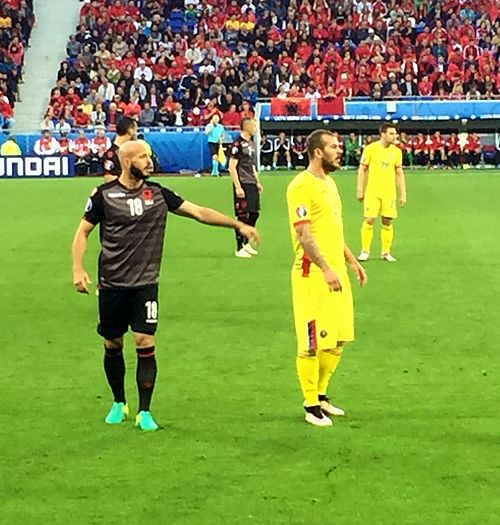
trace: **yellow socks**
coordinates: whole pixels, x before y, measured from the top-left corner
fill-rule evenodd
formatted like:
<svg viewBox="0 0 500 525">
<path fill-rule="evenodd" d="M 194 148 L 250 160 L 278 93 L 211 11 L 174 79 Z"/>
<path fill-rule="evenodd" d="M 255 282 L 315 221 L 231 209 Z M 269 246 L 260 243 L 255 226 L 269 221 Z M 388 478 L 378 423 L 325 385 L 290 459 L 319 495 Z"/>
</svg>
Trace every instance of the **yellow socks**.
<svg viewBox="0 0 500 525">
<path fill-rule="evenodd" d="M 298 355 L 296 361 L 297 371 L 305 402 L 304 401 L 304 406 L 315 406 L 319 404 L 318 395 L 319 367 L 320 368 L 318 356 L 312 356 Z"/>
<path fill-rule="evenodd" d="M 319 367 L 318 395 L 326 395 L 331 376 L 332 376 L 340 362 L 342 355 L 343 347 L 336 347 L 338 348 L 327 350 L 322 350 L 318 351 Z"/>
<path fill-rule="evenodd" d="M 362 251 L 368 253 L 370 252 L 371 244 L 373 239 L 374 229 L 374 225 L 370 225 L 364 220 L 361 229 L 361 233 Z"/>
<path fill-rule="evenodd" d="M 381 238 L 382 254 L 391 253 L 391 249 L 394 236 L 394 230 L 392 224 L 387 226 L 385 225 L 382 226 L 381 234 Z"/>
</svg>

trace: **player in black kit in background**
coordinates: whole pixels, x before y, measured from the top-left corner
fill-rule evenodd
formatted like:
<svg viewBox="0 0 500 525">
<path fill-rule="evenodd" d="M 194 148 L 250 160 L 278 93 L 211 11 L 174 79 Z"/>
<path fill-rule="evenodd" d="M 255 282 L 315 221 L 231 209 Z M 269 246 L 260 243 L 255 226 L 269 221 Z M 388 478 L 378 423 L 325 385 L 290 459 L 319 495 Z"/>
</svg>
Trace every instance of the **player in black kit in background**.
<svg viewBox="0 0 500 525">
<path fill-rule="evenodd" d="M 158 286 L 167 216 L 168 212 L 188 217 L 205 224 L 235 229 L 241 235 L 258 244 L 259 235 L 255 228 L 213 210 L 186 201 L 174 192 L 148 179 L 153 170 L 153 163 L 144 145 L 133 140 L 121 146 L 119 153 L 122 170 L 120 177 L 95 189 L 88 200 L 84 216 L 75 235 L 72 248 L 73 264 L 73 281 L 77 292 L 88 294 L 90 280 L 83 263 L 88 237 L 98 223 L 100 227 L 101 251 L 99 258 L 99 319 L 98 332 L 104 339 L 104 370 L 114 397 L 114 403 L 105 420 L 107 424 L 118 424 L 125 420 L 128 414 L 124 385 L 125 367 L 123 352 L 123 337 L 130 327 L 134 336 L 138 359 L 136 377 L 139 395 L 139 408 L 135 423 L 143 430 L 156 430 L 158 426 L 149 412 L 157 371 L 155 355 L 155 334 L 158 322 Z"/>
<path fill-rule="evenodd" d="M 123 116 L 117 121 L 116 130 L 116 135 L 112 145 L 109 150 L 105 153 L 103 158 L 104 174 L 104 178 L 107 183 L 119 177 L 121 173 L 121 169 L 118 150 L 126 143 L 132 140 L 136 140 L 137 132 L 137 122 L 130 117 Z"/>
<path fill-rule="evenodd" d="M 263 191 L 256 163 L 256 153 L 253 138 L 257 130 L 257 122 L 251 118 L 243 118 L 241 124 L 241 135 L 232 144 L 230 150 L 229 172 L 233 183 L 233 194 L 236 218 L 242 222 L 251 226 L 255 227 L 260 214 L 260 195 Z M 249 239 L 240 231 L 236 231 L 236 241 L 237 247 L 235 255 L 241 258 L 250 258 L 258 253 L 250 243 Z"/>
</svg>

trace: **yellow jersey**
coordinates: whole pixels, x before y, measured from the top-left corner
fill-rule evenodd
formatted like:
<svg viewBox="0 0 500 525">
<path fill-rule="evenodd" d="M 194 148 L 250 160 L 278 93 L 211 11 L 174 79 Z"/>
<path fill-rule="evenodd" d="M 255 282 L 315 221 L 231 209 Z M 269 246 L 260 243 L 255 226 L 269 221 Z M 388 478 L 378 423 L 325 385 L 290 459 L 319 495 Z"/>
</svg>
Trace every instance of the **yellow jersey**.
<svg viewBox="0 0 500 525">
<path fill-rule="evenodd" d="M 300 271 L 305 277 L 312 271 L 321 271 L 318 267 L 312 264 L 299 242 L 295 228 L 300 223 L 309 222 L 311 226 L 311 231 L 322 255 L 331 268 L 338 272 L 341 271 L 346 272 L 344 253 L 344 237 L 342 213 L 342 203 L 335 181 L 329 176 L 325 179 L 318 178 L 306 170 L 296 176 L 289 185 L 287 191 L 287 199 L 289 220 L 293 247 L 295 254 L 293 269 Z"/>
<path fill-rule="evenodd" d="M 379 197 L 396 195 L 396 168 L 402 167 L 402 153 L 401 149 L 394 145 L 384 147 L 379 140 L 365 147 L 361 160 L 361 164 L 368 167 L 368 180 L 365 193 Z"/>
</svg>

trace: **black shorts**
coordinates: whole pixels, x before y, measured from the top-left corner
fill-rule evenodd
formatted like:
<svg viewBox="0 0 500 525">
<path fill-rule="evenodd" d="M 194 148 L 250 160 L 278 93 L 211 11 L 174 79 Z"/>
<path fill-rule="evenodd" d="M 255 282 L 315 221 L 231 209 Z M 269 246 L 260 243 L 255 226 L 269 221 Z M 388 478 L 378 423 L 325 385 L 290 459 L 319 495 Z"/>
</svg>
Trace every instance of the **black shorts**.
<svg viewBox="0 0 500 525">
<path fill-rule="evenodd" d="M 237 217 L 242 211 L 251 212 L 255 213 L 260 211 L 260 195 L 256 184 L 244 183 L 240 183 L 245 193 L 245 198 L 237 198 L 234 186 L 233 187 L 233 194 L 235 213 Z"/>
<path fill-rule="evenodd" d="M 209 147 L 211 156 L 218 155 L 220 144 L 218 143 L 209 142 Z"/>
<path fill-rule="evenodd" d="M 133 332 L 152 335 L 156 332 L 158 323 L 158 284 L 138 288 L 122 289 L 99 289 L 99 322 L 97 330 L 100 335 L 108 340 L 119 338 L 128 332 L 129 326 Z"/>
</svg>

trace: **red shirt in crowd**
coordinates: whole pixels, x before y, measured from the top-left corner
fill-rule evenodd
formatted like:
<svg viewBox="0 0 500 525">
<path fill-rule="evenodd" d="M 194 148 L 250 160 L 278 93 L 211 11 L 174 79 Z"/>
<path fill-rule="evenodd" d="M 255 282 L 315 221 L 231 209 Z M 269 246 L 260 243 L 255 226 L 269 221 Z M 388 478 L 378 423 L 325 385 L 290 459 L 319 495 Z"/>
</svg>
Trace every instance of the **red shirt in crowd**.
<svg viewBox="0 0 500 525">
<path fill-rule="evenodd" d="M 240 112 L 236 111 L 227 111 L 224 115 L 222 121 L 223 124 L 227 126 L 231 126 L 236 127 L 240 126 L 241 120 L 241 116 Z"/>
<path fill-rule="evenodd" d="M 479 137 L 476 135 L 469 134 L 467 137 L 466 142 L 465 140 L 464 150 L 468 152 L 475 152 L 479 151 L 481 147 L 481 143 Z"/>
<path fill-rule="evenodd" d="M 448 151 L 448 153 L 454 153 L 459 154 L 461 151 L 461 149 L 458 136 L 456 135 L 451 135 L 446 142 L 446 146 Z"/>
<path fill-rule="evenodd" d="M 91 148 L 90 141 L 87 137 L 83 137 L 79 136 L 74 142 L 73 150 L 75 155 L 79 157 L 84 157 L 90 154 Z"/>
</svg>

